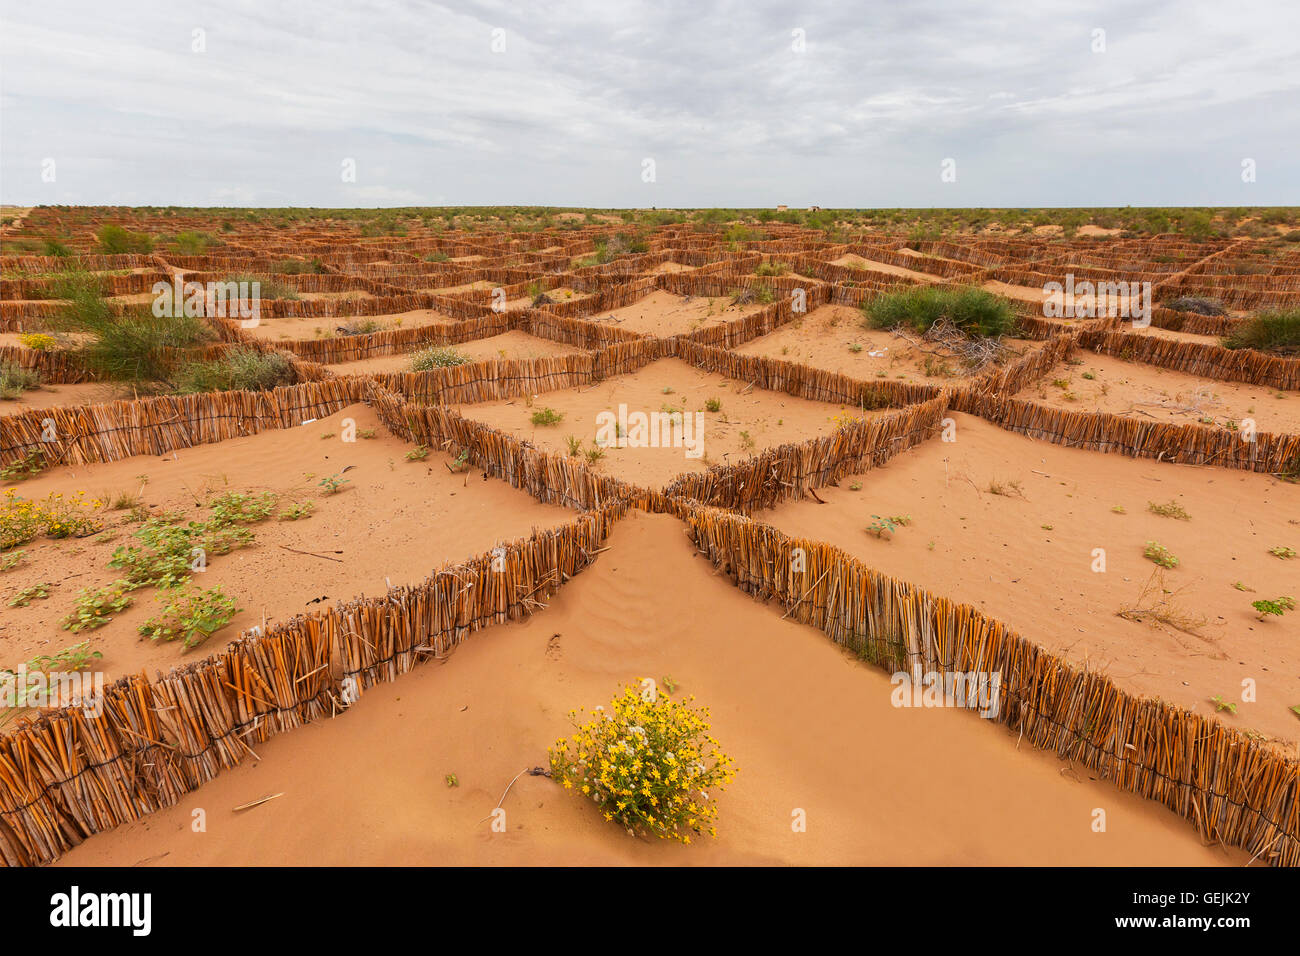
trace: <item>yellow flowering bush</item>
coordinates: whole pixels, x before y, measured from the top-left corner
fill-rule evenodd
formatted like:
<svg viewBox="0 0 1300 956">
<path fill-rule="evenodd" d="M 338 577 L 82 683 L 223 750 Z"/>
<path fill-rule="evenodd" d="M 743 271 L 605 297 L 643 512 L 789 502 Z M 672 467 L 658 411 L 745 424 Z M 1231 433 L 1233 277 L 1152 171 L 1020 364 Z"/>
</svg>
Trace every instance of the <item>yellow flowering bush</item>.
<svg viewBox="0 0 1300 956">
<path fill-rule="evenodd" d="M 102 503 L 96 500 L 87 500 L 84 492 L 79 492 L 67 499 L 61 494 L 53 494 L 41 501 L 19 497 L 14 489 L 8 489 L 0 500 L 0 552 L 29 542 L 41 536 L 53 538 L 81 537 L 100 531 L 102 527 L 91 512 Z"/>
<path fill-rule="evenodd" d="M 633 835 L 652 835 L 689 844 L 695 834 L 716 836 L 716 794 L 735 777 L 734 761 L 719 749 L 718 741 L 709 735 L 708 708 L 693 708 L 688 701 L 674 702 L 649 679 L 626 687 L 607 707 L 598 708 L 588 723 L 580 723 L 577 710 L 568 714 L 578 732 L 560 740 L 548 750 L 552 775 L 566 789 L 576 789 L 596 802 L 606 820 L 616 821 Z"/>
<path fill-rule="evenodd" d="M 54 349 L 58 346 L 58 341 L 54 336 L 43 333 L 22 333 L 18 337 L 21 344 L 30 349 L 38 351 L 46 351 Z"/>
</svg>

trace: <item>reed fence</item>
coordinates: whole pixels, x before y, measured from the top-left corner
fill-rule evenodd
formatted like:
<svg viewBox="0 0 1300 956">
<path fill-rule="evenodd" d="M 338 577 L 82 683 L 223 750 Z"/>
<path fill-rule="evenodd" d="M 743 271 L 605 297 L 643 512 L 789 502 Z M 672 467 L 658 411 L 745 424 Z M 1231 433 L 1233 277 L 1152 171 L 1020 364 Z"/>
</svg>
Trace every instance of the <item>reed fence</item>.
<svg viewBox="0 0 1300 956">
<path fill-rule="evenodd" d="M 339 714 L 356 704 L 367 687 L 394 680 L 430 658 L 442 658 L 477 629 L 534 614 L 567 581 L 593 563 L 612 525 L 626 510 L 626 502 L 616 501 L 556 529 L 542 530 L 465 562 L 443 566 L 419 584 L 394 588 L 382 597 L 349 601 L 269 627 L 265 634 L 245 634 L 218 653 L 150 680 L 143 674 L 122 678 L 106 689 L 97 709 L 75 704 L 41 713 L 0 738 L 0 856 L 8 866 L 49 863 L 90 836 L 172 805 L 224 769 L 239 765 L 257 743 L 307 723 Z"/>
<path fill-rule="evenodd" d="M 1275 866 L 1300 865 L 1300 762 L 1214 719 L 1156 700 L 1134 698 L 1117 687 L 1107 675 L 1075 666 L 977 610 L 880 573 L 838 549 L 817 541 L 788 536 L 768 526 L 716 508 L 683 508 L 689 531 L 698 548 L 745 592 L 787 607 L 787 616 L 823 631 L 831 639 L 889 673 L 1000 673 L 998 720 L 1034 745 L 1080 763 L 1123 790 L 1159 802 L 1192 823 L 1204 840 L 1242 848 Z"/>
</svg>

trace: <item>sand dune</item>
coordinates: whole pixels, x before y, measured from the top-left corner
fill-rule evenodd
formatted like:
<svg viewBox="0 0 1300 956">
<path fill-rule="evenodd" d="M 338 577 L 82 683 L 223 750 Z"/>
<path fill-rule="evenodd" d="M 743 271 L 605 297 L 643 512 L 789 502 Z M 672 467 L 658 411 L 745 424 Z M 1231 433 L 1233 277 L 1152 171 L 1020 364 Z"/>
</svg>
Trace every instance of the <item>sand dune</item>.
<svg viewBox="0 0 1300 956">
<path fill-rule="evenodd" d="M 63 857 L 60 865 L 413 864 L 1242 864 L 1242 852 L 1200 846 L 1186 823 L 1152 803 L 1127 795 L 1041 751 L 1017 747 L 1014 735 L 965 711 L 893 708 L 887 676 L 844 654 L 820 634 L 741 594 L 695 552 L 675 518 L 634 513 L 614 529 L 609 550 L 530 621 L 480 632 L 443 662 L 369 690 L 348 714 L 280 736 L 259 747 L 260 759 L 226 772 L 170 809 L 92 839 Z M 508 832 L 492 834 L 487 817 L 519 770 L 545 763 L 545 747 L 567 731 L 566 711 L 607 701 L 620 684 L 642 676 L 669 677 L 712 708 L 715 733 L 741 767 L 734 785 L 720 796 L 719 838 L 690 848 L 635 839 L 600 819 L 596 808 L 543 777 L 520 776 L 504 801 Z M 1091 832 L 1093 808 L 1106 809 L 1107 832 Z M 275 792 L 284 795 L 240 814 L 231 809 Z M 807 833 L 791 832 L 795 808 L 807 812 Z M 206 832 L 192 832 L 193 813 L 206 810 Z"/>
</svg>

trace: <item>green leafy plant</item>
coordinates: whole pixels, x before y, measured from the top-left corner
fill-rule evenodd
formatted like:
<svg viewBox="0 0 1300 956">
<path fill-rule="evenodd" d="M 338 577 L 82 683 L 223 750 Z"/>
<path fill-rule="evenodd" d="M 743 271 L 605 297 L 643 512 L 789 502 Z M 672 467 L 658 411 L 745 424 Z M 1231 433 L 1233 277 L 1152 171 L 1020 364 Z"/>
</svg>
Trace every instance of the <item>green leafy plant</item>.
<svg viewBox="0 0 1300 956">
<path fill-rule="evenodd" d="M 313 513 L 315 509 L 314 502 L 309 500 L 299 503 L 294 503 L 281 510 L 278 516 L 280 521 L 295 521 L 304 519 L 310 517 Z"/>
<path fill-rule="evenodd" d="M 721 401 L 717 398 L 708 398 L 705 403 L 705 407 L 707 411 L 715 413 L 720 411 L 722 406 Z"/>
<path fill-rule="evenodd" d="M 139 633 L 152 640 L 181 640 L 186 649 L 196 646 L 226 625 L 240 611 L 234 599 L 224 593 L 220 586 L 207 589 L 192 589 L 187 585 L 173 590 L 159 593 L 158 598 L 165 603 L 162 612 L 139 626 Z"/>
<path fill-rule="evenodd" d="M 557 424 L 563 420 L 563 414 L 549 407 L 546 407 L 533 413 L 531 417 L 531 421 L 534 426 L 552 426 Z"/>
<path fill-rule="evenodd" d="M 1264 599 L 1252 602 L 1252 607 L 1258 612 L 1260 621 L 1266 620 L 1269 615 L 1281 617 L 1284 613 L 1295 609 L 1296 605 L 1295 599 L 1289 596 L 1282 596 L 1272 600 Z"/>
<path fill-rule="evenodd" d="M 1280 559 L 1293 559 L 1296 555 L 1296 551 L 1290 547 L 1278 546 L 1268 549 L 1268 553 Z"/>
<path fill-rule="evenodd" d="M 953 286 L 921 285 L 898 291 L 880 293 L 863 304 L 866 326 L 881 329 L 908 326 L 919 332 L 927 332 L 936 322 L 945 319 L 965 334 L 980 337 L 992 337 L 1011 334 L 1016 326 L 1015 312 L 1010 302 L 974 286 Z"/>
<path fill-rule="evenodd" d="M 153 250 L 154 242 L 148 234 L 132 232 L 119 225 L 109 224 L 103 226 L 97 234 L 100 251 L 105 254 L 147 254 Z"/>
<path fill-rule="evenodd" d="M 92 630 L 103 626 L 110 622 L 113 614 L 121 612 L 133 603 L 133 598 L 130 592 L 135 586 L 125 580 L 118 580 L 108 585 L 94 590 L 84 588 L 80 591 L 73 610 L 62 622 L 62 628 L 76 633 L 85 630 Z"/>
<path fill-rule="evenodd" d="M 1216 705 L 1216 713 L 1226 711 L 1234 715 L 1237 713 L 1237 704 L 1225 701 L 1221 695 L 1217 695 L 1209 700 Z"/>
<path fill-rule="evenodd" d="M 25 390 L 36 389 L 40 387 L 40 376 L 36 371 L 24 368 L 16 363 L 8 360 L 0 360 L 0 400 L 17 400 Z"/>
<path fill-rule="evenodd" d="M 427 446 L 421 445 L 407 451 L 404 458 L 408 461 L 423 461 L 428 457 L 430 450 Z"/>
<path fill-rule="evenodd" d="M 210 503 L 211 511 L 208 526 L 213 529 L 264 521 L 272 515 L 279 501 L 279 495 L 272 491 L 257 493 L 232 491 L 221 494 Z"/>
<path fill-rule="evenodd" d="M 216 359 L 185 364 L 175 373 L 175 390 L 183 394 L 231 390 L 262 391 L 294 384 L 297 376 L 290 358 L 281 352 L 260 352 L 251 348 L 238 348 Z"/>
<path fill-rule="evenodd" d="M 342 477 L 338 473 L 321 479 L 318 484 L 323 490 L 325 494 L 331 495 L 336 494 L 349 484 L 350 480 Z"/>
<path fill-rule="evenodd" d="M 1174 518 L 1180 520 L 1190 520 L 1190 515 L 1176 502 L 1172 500 L 1165 504 L 1157 504 L 1151 501 L 1148 502 L 1148 511 L 1157 515 Z"/>
<path fill-rule="evenodd" d="M 1244 322 L 1234 327 L 1231 333 L 1222 340 L 1222 346 L 1231 349 L 1251 349 L 1282 356 L 1300 355 L 1300 307 L 1263 310 Z"/>
<path fill-rule="evenodd" d="M 874 514 L 870 516 L 874 519 L 866 528 L 867 532 L 879 538 L 884 539 L 888 536 L 892 537 L 899 524 L 894 518 L 877 515 Z"/>
<path fill-rule="evenodd" d="M 1177 567 L 1180 560 L 1166 548 L 1155 541 L 1147 541 L 1144 548 L 1143 556 L 1159 566 L 1170 569 Z"/>
<path fill-rule="evenodd" d="M 52 585 L 47 582 L 41 582 L 22 589 L 9 601 L 9 607 L 25 607 L 30 605 L 32 601 L 37 599 L 44 600 L 49 598 Z"/>
<path fill-rule="evenodd" d="M 28 669 L 46 672 L 71 673 L 86 669 L 95 660 L 102 659 L 102 652 L 90 650 L 90 642 L 88 640 L 67 647 L 53 655 L 37 655 L 28 662 Z"/>
<path fill-rule="evenodd" d="M 0 480 L 8 482 L 14 482 L 26 480 L 39 474 L 48 468 L 50 464 L 43 450 L 35 449 L 14 462 L 0 468 Z"/>
<path fill-rule="evenodd" d="M 78 363 L 92 372 L 97 379 L 131 384 L 139 391 L 171 386 L 174 351 L 199 344 L 211 338 L 213 331 L 201 318 L 185 314 L 157 316 L 147 309 L 133 308 L 119 315 L 103 295 L 97 278 L 85 273 L 69 273 L 56 281 L 54 294 L 61 302 L 51 322 L 59 331 L 76 334 L 80 343 L 73 352 Z"/>
<path fill-rule="evenodd" d="M 461 450 L 453 460 L 447 466 L 449 471 L 453 473 L 460 473 L 468 470 L 469 466 L 469 449 L 466 448 Z"/>
</svg>

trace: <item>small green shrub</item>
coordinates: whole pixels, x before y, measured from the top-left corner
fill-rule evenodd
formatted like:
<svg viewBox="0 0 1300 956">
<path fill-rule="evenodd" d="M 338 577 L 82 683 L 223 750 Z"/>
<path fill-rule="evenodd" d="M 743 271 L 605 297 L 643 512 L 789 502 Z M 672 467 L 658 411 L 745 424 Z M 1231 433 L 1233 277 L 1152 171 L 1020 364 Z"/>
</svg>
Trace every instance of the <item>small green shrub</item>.
<svg viewBox="0 0 1300 956">
<path fill-rule="evenodd" d="M 103 626 L 112 620 L 112 615 L 120 612 L 134 603 L 130 592 L 135 587 L 127 580 L 119 580 L 98 589 L 84 589 L 80 591 L 73 610 L 62 622 L 63 629 L 78 633 L 84 630 L 92 630 Z"/>
<path fill-rule="evenodd" d="M 547 407 L 533 413 L 531 417 L 531 421 L 534 426 L 554 426 L 563 420 L 564 414 L 549 407 Z"/>
<path fill-rule="evenodd" d="M 919 332 L 925 332 L 943 318 L 967 335 L 982 337 L 992 337 L 1012 334 L 1016 325 L 1015 313 L 1010 302 L 977 287 L 918 286 L 892 292 L 884 292 L 863 303 L 866 327 L 880 329 L 908 326 Z"/>
<path fill-rule="evenodd" d="M 1154 541 L 1147 541 L 1143 553 L 1144 557 L 1162 567 L 1171 569 L 1177 567 L 1179 563 L 1179 559 L 1171 553 L 1168 549 Z"/>
<path fill-rule="evenodd" d="M 1296 606 L 1295 598 L 1287 596 L 1282 596 L 1272 600 L 1264 599 L 1252 602 L 1252 607 L 1258 612 L 1260 620 L 1265 620 L 1270 615 L 1281 617 L 1286 611 L 1294 610 Z"/>
<path fill-rule="evenodd" d="M 447 346 L 436 346 L 418 352 L 413 355 L 411 361 L 411 367 L 413 371 L 425 371 L 437 368 L 452 367 L 470 363 L 471 359 L 453 347 Z"/>
<path fill-rule="evenodd" d="M 182 640 L 186 649 L 196 646 L 226 625 L 239 610 L 234 599 L 224 593 L 220 586 L 207 589 L 191 589 L 187 585 L 171 591 L 160 592 L 158 598 L 165 603 L 162 612 L 138 627 L 139 633 L 152 640 Z"/>
<path fill-rule="evenodd" d="M 24 368 L 13 362 L 6 360 L 0 360 L 0 400 L 15 400 L 19 398 L 23 391 L 40 388 L 40 375 L 33 370 Z"/>
<path fill-rule="evenodd" d="M 234 390 L 261 391 L 294 384 L 296 376 L 291 360 L 281 352 L 262 352 L 249 348 L 240 348 L 232 351 L 215 360 L 189 363 L 181 367 L 175 374 L 176 391 L 183 394 Z"/>
<path fill-rule="evenodd" d="M 1238 327 L 1222 340 L 1223 346 L 1230 349 L 1246 348 L 1279 355 L 1288 356 L 1300 354 L 1300 308 L 1263 310 Z"/>
<path fill-rule="evenodd" d="M 120 226 L 110 224 L 102 227 L 97 234 L 100 251 L 105 254 L 147 254 L 153 251 L 154 240 L 148 234 L 132 232 Z"/>
</svg>

